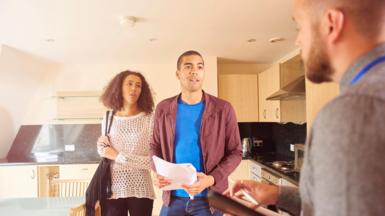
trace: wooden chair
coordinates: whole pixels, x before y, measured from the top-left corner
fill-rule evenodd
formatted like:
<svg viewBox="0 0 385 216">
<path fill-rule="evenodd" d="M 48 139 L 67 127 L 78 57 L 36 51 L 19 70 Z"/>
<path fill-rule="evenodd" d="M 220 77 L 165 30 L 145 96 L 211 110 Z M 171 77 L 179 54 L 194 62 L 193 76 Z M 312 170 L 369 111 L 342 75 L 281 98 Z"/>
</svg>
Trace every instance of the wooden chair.
<svg viewBox="0 0 385 216">
<path fill-rule="evenodd" d="M 86 213 L 85 204 L 81 204 L 81 205 L 71 208 L 70 209 L 69 216 L 85 216 Z"/>
<path fill-rule="evenodd" d="M 71 208 L 68 216 L 85 216 L 86 212 L 85 204 L 81 204 L 81 205 Z M 101 216 L 101 209 L 98 201 L 95 206 L 95 216 Z"/>
<path fill-rule="evenodd" d="M 49 180 L 49 196 L 54 197 L 74 197 L 81 196 L 85 197 L 85 193 L 88 186 L 90 182 L 90 180 L 68 179 L 56 179 L 54 178 Z M 85 205 L 84 203 L 77 206 L 70 208 L 69 215 L 70 216 L 85 216 L 86 210 Z M 95 206 L 95 216 L 101 216 L 101 208 L 99 204 L 99 202 L 97 202 Z"/>
<path fill-rule="evenodd" d="M 49 196 L 52 197 L 66 197 L 81 196 L 85 196 L 85 193 L 87 188 L 90 181 L 88 180 L 67 179 L 53 179 L 49 181 Z"/>
</svg>

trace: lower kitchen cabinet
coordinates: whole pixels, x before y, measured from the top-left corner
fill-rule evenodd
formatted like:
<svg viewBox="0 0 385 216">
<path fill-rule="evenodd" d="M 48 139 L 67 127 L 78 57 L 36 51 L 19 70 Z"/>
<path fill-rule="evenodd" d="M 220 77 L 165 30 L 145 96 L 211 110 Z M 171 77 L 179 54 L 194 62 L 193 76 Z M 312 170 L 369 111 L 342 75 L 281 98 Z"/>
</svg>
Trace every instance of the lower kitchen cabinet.
<svg viewBox="0 0 385 216">
<path fill-rule="evenodd" d="M 44 197 L 48 196 L 49 180 L 53 178 L 64 179 L 87 180 L 91 180 L 99 164 L 54 164 L 50 165 L 42 165 L 38 166 L 38 197 Z"/>
<path fill-rule="evenodd" d="M 91 180 L 98 166 L 98 164 L 66 164 L 64 165 L 60 165 L 59 168 L 59 178 L 62 179 L 89 179 Z"/>
<path fill-rule="evenodd" d="M 262 180 L 262 168 L 258 163 L 251 161 L 250 160 L 250 165 L 249 174 L 251 179 L 256 181 L 261 182 Z"/>
<path fill-rule="evenodd" d="M 0 198 L 6 198 L 27 197 L 37 197 L 38 193 L 38 186 L 37 169 L 37 165 L 21 165 L 19 166 L 0 166 L 0 177 L 1 181 L 0 188 Z"/>
<path fill-rule="evenodd" d="M 249 173 L 250 167 L 250 160 L 242 160 L 241 162 L 236 169 L 232 172 L 228 178 L 230 184 L 236 180 L 245 179 L 250 179 L 250 171 Z"/>
<path fill-rule="evenodd" d="M 49 178 L 58 177 L 61 179 L 91 179 L 94 173 L 97 168 L 98 164 L 53 164 L 51 165 L 14 165 L 0 166 L 0 177 L 1 181 L 0 188 L 0 198 L 33 197 L 44 197 L 48 195 Z"/>
<path fill-rule="evenodd" d="M 266 184 L 266 180 L 264 181 L 262 179 L 262 166 L 258 163 L 252 160 L 242 160 L 242 161 L 237 168 L 233 171 L 229 177 L 229 182 L 230 184 L 236 180 L 241 179 L 251 179 L 259 182 L 265 182 Z M 296 185 L 283 178 L 279 178 L 277 182 L 278 185 L 287 186 L 297 187 Z M 291 215 L 283 211 L 279 210 L 279 214 L 283 215 L 284 216 L 289 216 Z"/>
<path fill-rule="evenodd" d="M 290 182 L 283 178 L 281 178 L 280 181 L 280 185 L 283 186 L 298 187 L 298 186 Z"/>
</svg>

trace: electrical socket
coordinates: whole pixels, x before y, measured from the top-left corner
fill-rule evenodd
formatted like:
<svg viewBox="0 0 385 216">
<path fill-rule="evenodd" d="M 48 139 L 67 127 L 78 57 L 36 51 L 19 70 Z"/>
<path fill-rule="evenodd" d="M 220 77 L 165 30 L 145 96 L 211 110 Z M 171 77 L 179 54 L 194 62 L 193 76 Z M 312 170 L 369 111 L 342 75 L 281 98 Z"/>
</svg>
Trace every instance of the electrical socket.
<svg viewBox="0 0 385 216">
<path fill-rule="evenodd" d="M 73 144 L 69 144 L 71 145 L 65 145 L 65 151 L 75 151 L 75 145 Z"/>
<path fill-rule="evenodd" d="M 290 151 L 294 152 L 294 144 L 290 144 Z"/>
</svg>

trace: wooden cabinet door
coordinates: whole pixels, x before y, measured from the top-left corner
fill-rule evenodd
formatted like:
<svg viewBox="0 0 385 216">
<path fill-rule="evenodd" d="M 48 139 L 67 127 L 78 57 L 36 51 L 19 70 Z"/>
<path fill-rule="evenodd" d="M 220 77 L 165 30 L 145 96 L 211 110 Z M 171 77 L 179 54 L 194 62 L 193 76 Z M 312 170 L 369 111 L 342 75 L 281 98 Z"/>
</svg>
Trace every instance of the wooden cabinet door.
<svg viewBox="0 0 385 216">
<path fill-rule="evenodd" d="M 250 164 L 249 174 L 251 179 L 256 181 L 261 182 L 262 180 L 262 169 L 261 165 L 260 165 L 256 162 L 255 161 L 251 161 Z"/>
<path fill-rule="evenodd" d="M 258 77 L 259 95 L 259 121 L 262 122 L 267 122 L 268 120 L 267 114 L 268 110 L 267 111 L 268 108 L 266 98 L 268 97 L 269 87 L 269 72 L 267 71 L 263 71 L 265 72 L 260 73 Z"/>
<path fill-rule="evenodd" d="M 294 184 L 283 178 L 281 178 L 279 182 L 279 185 L 284 186 L 296 187 L 297 189 L 298 186 Z"/>
<path fill-rule="evenodd" d="M 244 179 L 250 179 L 249 171 L 250 169 L 250 160 L 242 160 L 241 162 L 235 170 L 230 174 L 229 179 L 230 182 L 234 182 L 235 180 Z"/>
<path fill-rule="evenodd" d="M 37 197 L 38 192 L 37 175 L 37 166 L 31 165 L 27 165 L 25 166 L 0 166 L 0 177 L 1 181 L 0 188 L 0 198 L 6 198 L 27 197 Z"/>
<path fill-rule="evenodd" d="M 59 168 L 59 178 L 62 179 L 87 179 L 91 180 L 98 166 L 98 164 L 67 164 L 65 165 L 60 165 Z"/>
<path fill-rule="evenodd" d="M 269 96 L 276 92 L 280 90 L 280 69 L 279 64 L 275 64 L 271 67 L 269 77 Z M 268 102 L 267 100 L 268 106 L 268 118 L 270 122 L 280 122 L 280 117 L 281 115 L 280 110 L 280 101 L 275 100 L 273 101 L 269 100 Z"/>
<path fill-rule="evenodd" d="M 259 113 L 260 117 L 260 121 L 265 122 L 280 122 L 280 101 L 272 101 L 265 99 L 274 93 L 274 92 L 278 91 L 280 87 L 279 74 L 279 66 L 280 65 L 276 64 L 271 67 L 265 71 L 259 74 L 259 99 L 260 111 Z"/>
<path fill-rule="evenodd" d="M 223 74 L 219 76 L 219 97 L 231 103 L 236 113 L 237 118 L 238 122 L 254 122 L 258 121 L 259 117 L 258 110 L 258 74 Z"/>
<path fill-rule="evenodd" d="M 314 119 L 321 108 L 339 94 L 339 88 L 338 84 L 334 83 L 315 84 L 306 79 L 306 114 L 307 128 L 309 132 L 309 128 L 310 129 Z"/>
</svg>

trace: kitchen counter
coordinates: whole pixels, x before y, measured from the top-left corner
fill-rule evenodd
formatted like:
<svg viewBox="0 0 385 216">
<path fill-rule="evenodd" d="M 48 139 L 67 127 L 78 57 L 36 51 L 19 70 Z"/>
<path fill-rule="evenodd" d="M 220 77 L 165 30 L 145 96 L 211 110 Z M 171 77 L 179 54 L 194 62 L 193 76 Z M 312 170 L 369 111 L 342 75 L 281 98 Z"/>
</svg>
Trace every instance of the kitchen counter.
<svg viewBox="0 0 385 216">
<path fill-rule="evenodd" d="M 36 165 L 59 164 L 92 164 L 99 163 L 101 159 L 97 153 L 92 154 L 92 153 L 85 154 L 81 152 L 63 152 L 59 153 L 55 153 L 49 154 L 51 153 L 35 155 L 31 154 L 32 155 L 21 155 L 17 157 L 9 157 L 5 159 L 0 160 L 0 166 L 9 165 Z M 90 152 L 94 150 L 90 149 Z"/>
<path fill-rule="evenodd" d="M 54 165 L 73 164 L 97 164 L 101 161 L 98 160 L 86 161 L 70 161 L 60 160 L 49 162 L 50 161 L 45 162 L 29 161 L 20 161 L 20 162 L 4 160 L 0 160 L 0 166 L 14 166 L 33 165 Z"/>
<path fill-rule="evenodd" d="M 300 177 L 300 173 L 299 172 L 295 172 L 285 173 L 277 169 L 272 166 L 272 162 L 277 161 L 292 161 L 295 159 L 294 158 L 283 155 L 279 155 L 279 154 L 272 152 L 268 152 L 270 153 L 260 153 L 257 155 L 248 158 L 258 163 L 263 168 L 271 172 L 272 173 L 281 177 L 293 184 L 298 186 Z"/>
</svg>

